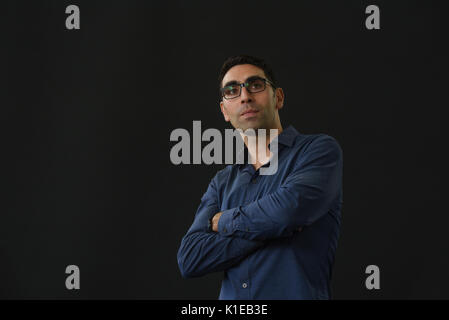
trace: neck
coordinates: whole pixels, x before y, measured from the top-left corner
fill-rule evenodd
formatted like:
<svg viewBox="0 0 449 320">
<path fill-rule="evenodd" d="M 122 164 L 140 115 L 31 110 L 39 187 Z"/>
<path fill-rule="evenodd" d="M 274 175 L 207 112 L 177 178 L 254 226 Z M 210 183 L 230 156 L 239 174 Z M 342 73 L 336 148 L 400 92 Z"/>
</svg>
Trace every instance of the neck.
<svg viewBox="0 0 449 320">
<path fill-rule="evenodd" d="M 265 164 L 269 162 L 272 155 L 272 153 L 269 148 L 269 144 L 271 143 L 273 139 L 277 137 L 283 130 L 282 126 L 279 123 L 278 127 L 265 129 L 265 134 L 254 128 L 255 136 L 251 136 L 241 133 L 243 139 L 248 151 L 250 158 L 250 163 L 252 163 L 256 170 Z M 259 150 L 259 148 L 264 148 L 265 150 Z"/>
</svg>

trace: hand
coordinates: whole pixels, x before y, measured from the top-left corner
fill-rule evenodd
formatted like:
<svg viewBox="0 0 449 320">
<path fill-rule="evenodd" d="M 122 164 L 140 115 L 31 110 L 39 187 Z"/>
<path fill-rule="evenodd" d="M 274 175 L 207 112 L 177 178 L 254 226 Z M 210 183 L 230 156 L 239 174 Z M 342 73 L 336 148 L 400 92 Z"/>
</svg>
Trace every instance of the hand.
<svg viewBox="0 0 449 320">
<path fill-rule="evenodd" d="M 217 215 L 216 213 L 212 219 L 212 230 L 216 232 L 218 232 L 218 224 L 220 217 L 221 216 L 223 212 L 218 212 Z"/>
</svg>

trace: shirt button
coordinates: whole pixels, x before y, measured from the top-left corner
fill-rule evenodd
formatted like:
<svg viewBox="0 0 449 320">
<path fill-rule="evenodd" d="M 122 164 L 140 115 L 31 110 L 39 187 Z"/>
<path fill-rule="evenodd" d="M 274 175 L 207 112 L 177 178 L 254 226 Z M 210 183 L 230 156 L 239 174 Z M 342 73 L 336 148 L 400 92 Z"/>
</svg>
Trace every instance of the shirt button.
<svg viewBox="0 0 449 320">
<path fill-rule="evenodd" d="M 242 286 L 244 289 L 247 288 L 248 284 L 247 286 L 247 283 L 243 283 Z"/>
</svg>

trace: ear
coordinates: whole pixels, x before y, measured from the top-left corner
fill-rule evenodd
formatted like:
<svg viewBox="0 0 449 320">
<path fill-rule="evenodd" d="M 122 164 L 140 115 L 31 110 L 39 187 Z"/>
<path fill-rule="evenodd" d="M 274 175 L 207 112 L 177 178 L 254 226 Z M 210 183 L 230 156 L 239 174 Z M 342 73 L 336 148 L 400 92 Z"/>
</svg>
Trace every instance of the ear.
<svg viewBox="0 0 449 320">
<path fill-rule="evenodd" d="M 227 111 L 224 105 L 224 103 L 222 100 L 220 103 L 220 107 L 221 111 L 223 114 L 225 121 L 228 122 L 230 121 L 230 119 L 227 113 Z"/>
<path fill-rule="evenodd" d="M 285 98 L 284 93 L 282 88 L 277 88 L 275 92 L 276 105 L 276 109 L 278 110 L 282 108 L 284 104 L 284 100 Z"/>
</svg>

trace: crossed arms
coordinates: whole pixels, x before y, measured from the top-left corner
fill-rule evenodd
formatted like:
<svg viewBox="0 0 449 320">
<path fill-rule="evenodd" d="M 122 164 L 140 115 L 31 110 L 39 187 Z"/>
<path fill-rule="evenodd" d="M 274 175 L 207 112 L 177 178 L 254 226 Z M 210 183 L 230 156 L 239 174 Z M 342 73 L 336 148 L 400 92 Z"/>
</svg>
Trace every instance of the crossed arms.
<svg viewBox="0 0 449 320">
<path fill-rule="evenodd" d="M 304 226 L 309 226 L 328 212 L 331 205 L 338 195 L 342 186 L 342 171 L 343 161 L 341 148 L 335 139 L 326 135 L 319 135 L 306 148 L 292 171 L 277 190 L 243 206 L 238 206 L 228 210 L 220 211 L 218 200 L 218 194 L 216 176 L 211 182 L 206 192 L 203 196 L 192 225 L 182 240 L 178 253 L 178 263 L 182 276 L 186 278 L 200 276 L 213 272 L 226 270 L 266 244 L 270 240 L 283 237 L 290 237 Z M 212 230 L 208 223 L 213 217 Z"/>
</svg>

